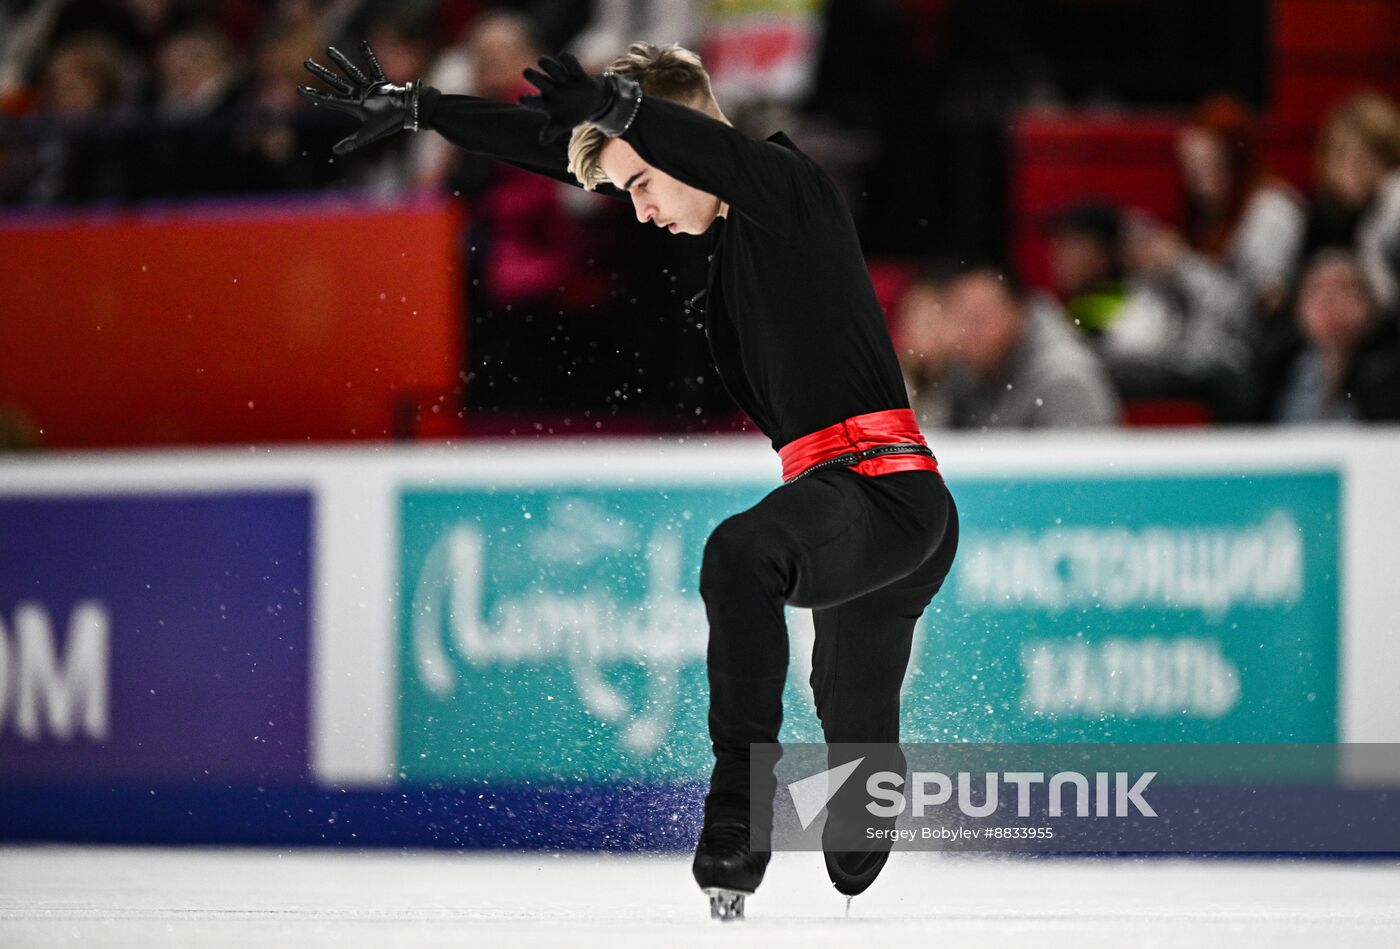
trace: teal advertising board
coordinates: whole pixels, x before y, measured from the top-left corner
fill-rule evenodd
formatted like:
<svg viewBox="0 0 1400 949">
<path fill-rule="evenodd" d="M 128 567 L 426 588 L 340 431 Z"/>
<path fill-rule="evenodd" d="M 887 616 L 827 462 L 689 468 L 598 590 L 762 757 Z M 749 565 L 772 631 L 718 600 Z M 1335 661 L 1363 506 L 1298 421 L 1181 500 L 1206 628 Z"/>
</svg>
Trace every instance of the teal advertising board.
<svg viewBox="0 0 1400 949">
<path fill-rule="evenodd" d="M 1095 478 L 953 479 L 962 525 L 961 548 L 952 575 L 919 624 L 904 695 L 903 732 L 909 741 L 1328 742 L 1337 740 L 1341 479 L 1335 471 Z M 771 485 L 604 487 L 561 482 L 547 487 L 453 488 L 405 486 L 399 500 L 399 773 L 408 782 L 487 780 L 541 783 L 696 780 L 708 774 L 704 608 L 696 588 L 704 541 L 719 520 L 758 501 Z M 788 609 L 792 654 L 782 741 L 820 741 L 807 683 L 812 635 L 808 611 Z"/>
</svg>

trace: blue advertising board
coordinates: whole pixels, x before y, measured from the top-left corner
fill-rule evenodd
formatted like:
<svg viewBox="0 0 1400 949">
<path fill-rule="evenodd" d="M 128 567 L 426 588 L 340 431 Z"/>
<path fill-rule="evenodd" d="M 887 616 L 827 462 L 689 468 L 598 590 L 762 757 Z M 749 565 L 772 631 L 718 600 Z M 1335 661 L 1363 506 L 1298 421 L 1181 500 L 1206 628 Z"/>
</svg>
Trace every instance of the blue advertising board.
<svg viewBox="0 0 1400 949">
<path fill-rule="evenodd" d="M 306 491 L 242 493 L 0 497 L 0 786 L 58 784 L 115 788 L 300 782 L 307 776 L 311 518 L 311 497 Z"/>
<path fill-rule="evenodd" d="M 965 479 L 950 484 L 961 511 L 963 543 L 947 583 L 920 620 L 903 698 L 903 738 L 914 741 L 1330 742 L 1337 740 L 1341 481 L 1336 471 L 1120 477 Z M 399 769 L 409 781 L 589 782 L 702 780 L 712 762 L 706 728 L 705 613 L 697 589 L 700 556 L 709 530 L 724 517 L 759 500 L 762 487 L 603 487 L 560 484 L 522 489 L 413 487 L 401 495 Z M 788 610 L 792 663 L 784 706 L 784 741 L 820 740 L 806 679 L 813 635 L 808 613 Z"/>
</svg>

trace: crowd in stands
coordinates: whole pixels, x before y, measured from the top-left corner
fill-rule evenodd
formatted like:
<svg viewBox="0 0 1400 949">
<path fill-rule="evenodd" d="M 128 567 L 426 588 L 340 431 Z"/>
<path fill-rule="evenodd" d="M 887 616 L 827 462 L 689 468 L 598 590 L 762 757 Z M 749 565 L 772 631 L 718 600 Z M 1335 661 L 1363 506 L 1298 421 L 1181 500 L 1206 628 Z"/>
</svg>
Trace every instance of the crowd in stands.
<svg viewBox="0 0 1400 949">
<path fill-rule="evenodd" d="M 1241 102 L 1213 96 L 1182 127 L 1176 144 L 1184 199 L 1178 223 L 1164 222 L 1134 208 L 1088 199 L 1047 220 L 1053 286 L 1032 293 L 991 263 L 933 264 L 917 274 L 896 308 L 896 334 L 915 410 L 925 425 L 986 429 L 1120 424 L 1134 407 L 1172 401 L 1197 408 L 1189 421 L 1327 423 L 1400 420 L 1400 108 L 1379 93 L 1361 92 L 1337 105 L 1320 131 L 1315 189 L 1306 198 L 1261 164 L 1257 125 Z"/>
<path fill-rule="evenodd" d="M 478 160 L 433 135 L 399 135 L 338 160 L 331 146 L 348 132 L 345 117 L 306 105 L 296 87 L 314 81 L 302 64 L 334 44 L 356 56 L 360 39 L 368 39 L 387 75 L 396 81 L 418 78 L 449 92 L 513 101 L 527 89 L 520 73 L 544 52 L 568 47 L 585 52 L 600 69 L 624 37 L 655 30 L 658 19 L 693 36 L 701 27 L 703 0 L 668 0 L 655 4 L 570 0 L 501 3 L 467 0 L 0 0 L 0 209 L 129 206 L 169 201 L 341 190 L 386 200 L 426 192 L 451 193 L 470 208 L 463 244 L 466 307 L 461 402 L 470 411 L 517 416 L 591 408 L 594 413 L 649 414 L 673 427 L 701 426 L 734 411 L 710 365 L 703 330 L 681 307 L 704 276 L 679 248 L 629 227 L 629 208 L 498 163 Z M 810 34 L 811 12 L 796 8 L 778 30 Z M 768 103 L 799 93 L 800 77 L 790 69 Z M 733 56 L 731 75 L 743 73 L 743 59 Z"/>
<path fill-rule="evenodd" d="M 462 248 L 469 280 L 461 399 L 472 412 L 554 412 L 591 404 L 700 425 L 733 409 L 710 367 L 703 327 L 682 305 L 704 281 L 704 259 L 693 241 L 634 228 L 627 206 L 463 153 L 434 135 L 397 135 L 342 160 L 330 148 L 347 130 L 342 116 L 306 107 L 295 88 L 309 79 L 302 62 L 333 43 L 351 51 L 367 37 L 391 80 L 419 77 L 441 89 L 512 101 L 525 91 L 520 72 L 543 52 L 569 47 L 596 70 L 630 39 L 664 37 L 703 49 L 725 112 L 756 136 L 783 126 L 837 178 L 875 252 L 908 255 L 949 248 L 980 227 L 978 254 L 1004 239 L 1005 223 L 982 204 L 931 222 L 926 183 L 971 166 L 973 184 L 1004 177 L 983 151 L 939 154 L 940 168 L 919 174 L 920 149 L 933 140 L 926 101 L 957 115 L 985 115 L 998 136 L 1014 104 L 1047 96 L 1031 5 L 977 0 L 725 4 L 696 0 L 405 0 L 0 0 L 0 208 L 92 205 L 344 188 L 389 198 L 423 189 L 457 195 L 472 208 Z M 1176 145 L 1184 200 L 1171 222 L 1088 196 L 1047 220 L 1053 287 L 1028 288 L 988 253 L 923 266 L 889 315 L 913 401 L 924 424 L 974 428 L 1120 424 L 1145 404 L 1195 405 L 1203 421 L 1234 422 L 1400 419 L 1400 114 L 1383 95 L 1361 92 L 1338 105 L 1319 133 L 1317 180 L 1307 196 L 1264 166 L 1260 124 L 1245 103 L 1225 95 L 1208 98 L 1183 125 Z M 985 140 L 959 132 L 960 148 L 982 149 Z M 880 140 L 873 160 L 865 132 Z"/>
</svg>

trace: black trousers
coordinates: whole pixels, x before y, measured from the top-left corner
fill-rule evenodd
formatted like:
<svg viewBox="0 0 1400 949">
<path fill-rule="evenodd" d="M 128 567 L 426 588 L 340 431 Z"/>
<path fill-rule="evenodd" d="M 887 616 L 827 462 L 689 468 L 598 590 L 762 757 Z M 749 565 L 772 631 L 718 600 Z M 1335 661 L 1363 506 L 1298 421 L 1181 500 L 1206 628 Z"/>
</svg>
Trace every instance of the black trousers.
<svg viewBox="0 0 1400 949">
<path fill-rule="evenodd" d="M 724 519 L 709 537 L 703 555 L 699 585 L 709 623 L 707 666 L 710 691 L 709 729 L 716 760 L 705 805 L 706 814 L 750 816 L 750 743 L 776 743 L 782 720 L 782 693 L 790 655 L 783 605 L 811 608 L 816 632 L 810 685 L 827 742 L 898 742 L 901 690 L 910 654 L 914 626 L 950 571 L 958 543 L 957 509 L 939 473 L 913 470 L 871 477 L 834 467 L 776 488 L 752 508 Z M 771 805 L 771 762 L 754 763 L 767 774 L 764 806 Z"/>
</svg>

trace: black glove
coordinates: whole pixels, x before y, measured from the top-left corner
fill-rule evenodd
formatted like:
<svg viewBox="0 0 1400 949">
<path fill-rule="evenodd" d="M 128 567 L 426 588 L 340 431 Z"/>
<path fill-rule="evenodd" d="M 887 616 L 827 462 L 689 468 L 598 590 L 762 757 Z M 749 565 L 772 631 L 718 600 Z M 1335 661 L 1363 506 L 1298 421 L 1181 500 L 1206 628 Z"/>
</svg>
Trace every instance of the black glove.
<svg viewBox="0 0 1400 949">
<path fill-rule="evenodd" d="M 540 133 L 541 142 L 548 144 L 572 132 L 573 128 L 586 122 L 596 125 L 610 136 L 620 135 L 630 126 L 641 100 L 640 87 L 636 82 L 611 72 L 598 77 L 586 74 L 574 56 L 563 52 L 558 58 L 544 56 L 538 61 L 543 73 L 527 68 L 522 75 L 539 90 L 541 94 L 520 97 L 520 105 L 546 113 L 549 120 Z"/>
<path fill-rule="evenodd" d="M 358 148 L 405 128 L 416 131 L 418 127 L 418 102 L 421 82 L 417 80 L 404 85 L 394 85 L 388 81 L 368 42 L 362 40 L 361 51 L 371 68 L 372 76 L 367 76 L 345 56 L 333 47 L 327 49 L 328 56 L 345 72 L 343 77 L 308 58 L 304 65 L 309 71 L 335 90 L 339 94 L 329 94 L 307 86 L 298 87 L 299 93 L 317 105 L 325 105 L 356 117 L 361 123 L 359 130 L 335 144 L 333 151 L 338 155 L 344 155 Z"/>
</svg>

